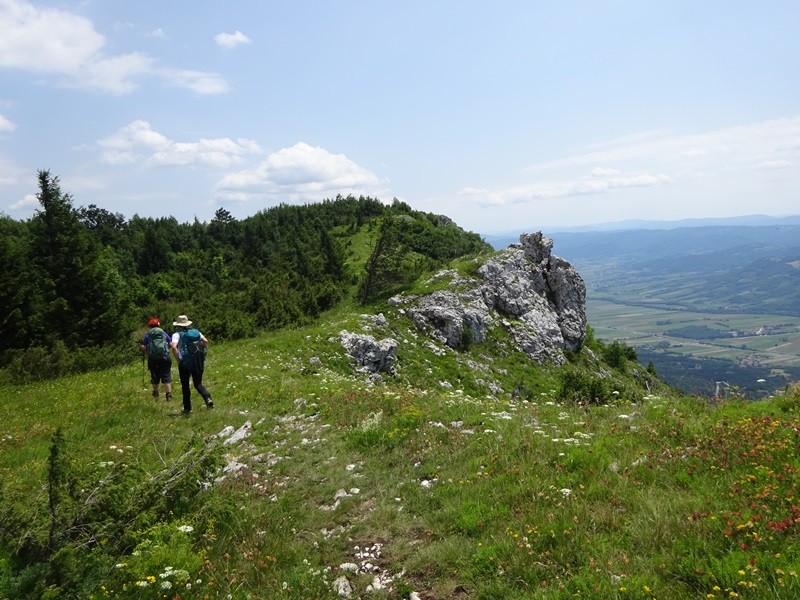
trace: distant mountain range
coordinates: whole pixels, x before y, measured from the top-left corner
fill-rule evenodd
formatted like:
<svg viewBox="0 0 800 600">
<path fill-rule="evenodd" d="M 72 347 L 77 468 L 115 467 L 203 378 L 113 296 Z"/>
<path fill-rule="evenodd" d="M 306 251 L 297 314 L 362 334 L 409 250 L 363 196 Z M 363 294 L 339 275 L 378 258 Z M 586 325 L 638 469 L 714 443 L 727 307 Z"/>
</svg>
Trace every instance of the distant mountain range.
<svg viewBox="0 0 800 600">
<path fill-rule="evenodd" d="M 571 262 L 586 281 L 589 297 L 611 299 L 623 303 L 683 310 L 722 311 L 800 315 L 800 216 L 778 218 L 755 215 L 728 219 L 649 222 L 651 229 L 632 229 L 543 232 L 554 240 L 553 253 Z M 503 248 L 518 240 L 511 236 L 486 239 L 496 248 Z M 622 227 L 633 222 L 621 222 L 615 225 Z M 725 224 L 703 224 L 713 222 Z"/>
<path fill-rule="evenodd" d="M 553 226 L 549 227 L 533 226 L 519 230 L 511 230 L 487 234 L 483 234 L 483 238 L 494 247 L 498 249 L 507 247 L 511 243 L 517 242 L 521 233 L 532 233 L 536 231 L 541 231 L 546 235 L 556 240 L 562 238 L 563 234 L 579 234 L 604 232 L 609 233 L 644 230 L 648 231 L 716 227 L 765 227 L 800 226 L 800 215 L 777 217 L 762 215 L 748 215 L 744 216 L 721 218 L 689 219 L 670 221 L 627 220 L 622 221 L 601 223 L 574 227 L 565 227 Z M 554 250 L 557 255 L 564 256 L 559 250 L 558 242 Z"/>
</svg>

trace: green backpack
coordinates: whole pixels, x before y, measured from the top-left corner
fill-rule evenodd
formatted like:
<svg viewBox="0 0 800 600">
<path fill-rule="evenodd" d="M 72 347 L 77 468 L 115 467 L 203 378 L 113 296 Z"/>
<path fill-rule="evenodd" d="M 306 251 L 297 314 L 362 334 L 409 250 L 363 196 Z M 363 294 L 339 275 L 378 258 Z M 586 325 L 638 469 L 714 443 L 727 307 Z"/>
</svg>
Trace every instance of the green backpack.
<svg viewBox="0 0 800 600">
<path fill-rule="evenodd" d="M 169 343 L 167 335 L 165 331 L 158 327 L 150 328 L 147 349 L 147 355 L 149 359 L 156 359 L 160 360 L 169 357 Z"/>
</svg>

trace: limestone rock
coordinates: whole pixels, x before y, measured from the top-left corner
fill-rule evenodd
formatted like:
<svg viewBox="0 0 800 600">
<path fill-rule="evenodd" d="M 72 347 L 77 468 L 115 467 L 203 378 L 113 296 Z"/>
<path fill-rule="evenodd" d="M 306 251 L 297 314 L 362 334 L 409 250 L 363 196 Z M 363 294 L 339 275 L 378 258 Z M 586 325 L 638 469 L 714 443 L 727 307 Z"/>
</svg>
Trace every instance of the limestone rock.
<svg viewBox="0 0 800 600">
<path fill-rule="evenodd" d="M 582 347 L 586 332 L 585 285 L 580 276 L 568 261 L 551 254 L 553 240 L 538 233 L 521 235 L 519 244 L 513 244 L 490 259 L 478 269 L 479 279 L 468 279 L 449 271 L 443 271 L 434 276 L 433 280 L 451 276 L 451 288 L 420 297 L 394 297 L 390 305 L 405 306 L 405 311 L 419 329 L 426 332 L 434 339 L 452 348 L 462 348 L 471 343 L 485 340 L 490 327 L 498 323 L 507 329 L 519 348 L 538 363 L 551 362 L 558 364 L 565 362 L 564 350 L 577 351 Z"/>
<path fill-rule="evenodd" d="M 349 355 L 353 358 L 359 371 L 371 374 L 384 373 L 395 374 L 395 354 L 398 344 L 396 340 L 389 338 L 377 340 L 372 335 L 357 334 L 342 330 L 339 336 L 340 341 Z"/>
</svg>

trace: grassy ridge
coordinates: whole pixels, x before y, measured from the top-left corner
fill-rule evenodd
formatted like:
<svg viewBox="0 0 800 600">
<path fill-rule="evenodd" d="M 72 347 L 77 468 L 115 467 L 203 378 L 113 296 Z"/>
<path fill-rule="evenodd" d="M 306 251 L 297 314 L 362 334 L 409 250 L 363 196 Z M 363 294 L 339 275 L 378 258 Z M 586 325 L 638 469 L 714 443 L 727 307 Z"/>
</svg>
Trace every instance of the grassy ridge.
<svg viewBox="0 0 800 600">
<path fill-rule="evenodd" d="M 39 384 L 0 387 L 5 416 L 0 426 L 0 598 L 341 598 L 348 587 L 353 598 L 564 598 L 790 598 L 800 596 L 798 528 L 798 392 L 755 404 L 731 403 L 715 406 L 662 393 L 634 394 L 629 376 L 614 372 L 614 384 L 622 391 L 614 404 L 594 405 L 561 400 L 559 370 L 531 366 L 499 339 L 472 346 L 469 352 L 433 351 L 407 320 L 387 310 L 391 325 L 384 330 L 343 307 L 315 326 L 212 347 L 206 380 L 217 407 L 207 412 L 198 401 L 191 417 L 180 417 L 180 400 L 154 402 L 140 364 Z M 353 372 L 336 338 L 339 330 L 363 331 L 368 325 L 375 336 L 399 339 L 398 376 L 373 384 Z M 243 441 L 226 445 L 225 427 L 250 432 Z M 63 442 L 54 461 L 54 434 L 60 426 Z M 52 512 L 52 485 L 62 492 Z"/>
</svg>

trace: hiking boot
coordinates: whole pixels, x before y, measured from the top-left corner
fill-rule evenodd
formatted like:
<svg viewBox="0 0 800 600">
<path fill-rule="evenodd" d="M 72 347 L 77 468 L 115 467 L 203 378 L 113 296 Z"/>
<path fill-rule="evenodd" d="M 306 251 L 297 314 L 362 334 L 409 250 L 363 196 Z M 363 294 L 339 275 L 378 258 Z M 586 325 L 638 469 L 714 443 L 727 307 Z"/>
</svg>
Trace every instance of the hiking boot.
<svg viewBox="0 0 800 600">
<path fill-rule="evenodd" d="M 214 407 L 214 404 L 210 396 L 209 398 L 205 399 L 205 403 L 207 408 L 210 409 Z"/>
<path fill-rule="evenodd" d="M 152 393 L 153 398 L 157 400 L 159 396 L 159 392 L 156 390 L 155 389 Z"/>
<path fill-rule="evenodd" d="M 165 397 L 165 401 L 167 401 L 168 402 L 172 400 L 172 394 L 170 393 L 166 393 Z"/>
<path fill-rule="evenodd" d="M 184 416 L 187 416 L 191 414 L 191 409 L 188 410 L 184 409 L 181 414 Z"/>
</svg>

